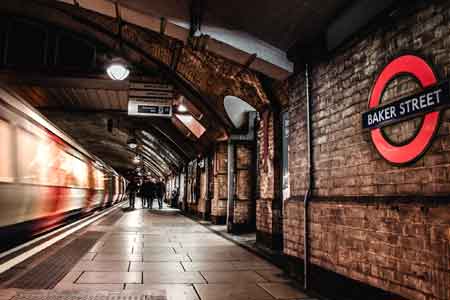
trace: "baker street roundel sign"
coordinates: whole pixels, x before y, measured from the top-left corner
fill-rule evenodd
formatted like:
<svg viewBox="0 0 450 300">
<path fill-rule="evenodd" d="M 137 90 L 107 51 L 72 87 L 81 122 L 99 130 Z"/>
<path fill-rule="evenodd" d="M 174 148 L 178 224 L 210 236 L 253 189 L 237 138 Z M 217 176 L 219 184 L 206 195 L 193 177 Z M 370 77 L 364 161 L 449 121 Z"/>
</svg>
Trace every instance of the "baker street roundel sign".
<svg viewBox="0 0 450 300">
<path fill-rule="evenodd" d="M 406 164 L 415 161 L 428 149 L 439 126 L 439 119 L 440 109 L 450 105 L 449 92 L 449 85 L 448 81 L 443 81 L 439 82 L 437 76 L 430 65 L 421 57 L 407 53 L 394 59 L 381 71 L 376 80 L 369 98 L 369 111 L 363 114 L 363 129 L 370 129 L 370 133 L 371 139 L 375 147 L 382 157 L 393 164 Z M 380 107 L 380 101 L 387 86 L 392 80 L 401 75 L 409 75 L 415 78 L 422 87 L 422 91 L 416 94 L 405 97 Z M 389 141 L 382 133 L 382 127 L 416 117 L 423 114 L 423 120 L 419 129 L 413 138 L 403 145 L 396 145 Z"/>
</svg>

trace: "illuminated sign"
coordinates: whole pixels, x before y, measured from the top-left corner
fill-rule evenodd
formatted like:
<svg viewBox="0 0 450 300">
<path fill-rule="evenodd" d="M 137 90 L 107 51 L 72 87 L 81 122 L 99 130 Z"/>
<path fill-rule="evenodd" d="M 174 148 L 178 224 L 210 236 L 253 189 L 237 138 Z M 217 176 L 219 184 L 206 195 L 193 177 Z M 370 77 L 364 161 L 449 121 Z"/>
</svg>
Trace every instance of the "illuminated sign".
<svg viewBox="0 0 450 300">
<path fill-rule="evenodd" d="M 439 110 L 446 106 L 450 106 L 449 87 L 448 81 L 438 82 L 437 76 L 430 65 L 423 59 L 415 55 L 408 54 L 396 58 L 389 63 L 382 71 L 377 78 L 369 98 L 369 111 L 363 114 L 362 119 L 363 128 L 371 130 L 370 133 L 373 144 L 382 157 L 393 164 L 406 164 L 414 161 L 420 157 L 430 145 L 439 125 Z M 424 89 L 419 93 L 404 98 L 380 107 L 380 102 L 386 87 L 390 81 L 401 75 L 412 75 Z M 409 119 L 419 115 L 424 115 L 422 124 L 414 137 L 407 143 L 403 145 L 396 145 L 386 139 L 382 132 L 381 128 L 387 125 Z"/>
<path fill-rule="evenodd" d="M 170 100 L 169 102 L 165 101 L 164 102 L 160 101 L 139 101 L 129 100 L 128 105 L 128 115 L 141 116 L 167 117 L 172 117 L 172 103 Z"/>
</svg>

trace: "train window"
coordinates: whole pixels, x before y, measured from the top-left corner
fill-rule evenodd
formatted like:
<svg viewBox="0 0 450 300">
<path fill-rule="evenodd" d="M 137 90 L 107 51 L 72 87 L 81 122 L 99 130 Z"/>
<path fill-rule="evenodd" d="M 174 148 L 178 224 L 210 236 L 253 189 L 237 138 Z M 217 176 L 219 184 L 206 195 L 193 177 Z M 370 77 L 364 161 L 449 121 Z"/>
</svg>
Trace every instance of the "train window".
<svg viewBox="0 0 450 300">
<path fill-rule="evenodd" d="M 0 139 L 3 143 L 0 143 L 0 182 L 13 182 L 13 176 L 12 163 L 13 157 L 11 147 L 12 147 L 11 140 L 12 136 L 10 127 L 8 123 L 0 119 Z"/>
<path fill-rule="evenodd" d="M 70 185 L 70 178 L 66 176 L 64 161 L 64 154 L 59 148 L 57 143 L 46 137 L 41 138 L 25 130 L 19 129 L 18 134 L 18 151 L 19 173 L 21 183 L 36 184 L 54 186 L 63 186 Z"/>
<path fill-rule="evenodd" d="M 94 175 L 95 185 L 95 189 L 100 190 L 104 190 L 105 186 L 104 178 L 103 173 L 103 172 L 95 168 L 94 169 Z"/>
</svg>

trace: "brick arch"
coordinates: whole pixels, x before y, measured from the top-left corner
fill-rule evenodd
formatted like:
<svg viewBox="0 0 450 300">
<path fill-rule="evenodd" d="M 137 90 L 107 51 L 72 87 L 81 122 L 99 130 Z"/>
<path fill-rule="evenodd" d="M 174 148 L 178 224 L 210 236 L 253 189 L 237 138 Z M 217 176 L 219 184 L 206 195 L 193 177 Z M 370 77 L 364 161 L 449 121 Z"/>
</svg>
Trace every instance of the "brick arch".
<svg viewBox="0 0 450 300">
<path fill-rule="evenodd" d="M 245 69 L 240 65 L 207 51 L 196 51 L 191 46 L 186 46 L 180 41 L 128 23 L 123 23 L 122 30 L 122 39 L 126 58 L 132 64 L 150 68 L 151 65 L 157 64 L 161 69 L 174 83 L 209 118 L 211 127 L 228 131 L 232 127 L 224 112 L 223 105 L 224 96 L 231 94 L 243 99 L 259 111 L 270 105 L 268 98 L 256 73 Z M 1 7 L 17 15 L 23 15 L 45 21 L 49 21 L 53 24 L 72 31 L 90 35 L 96 40 L 112 49 L 117 45 L 118 23 L 116 19 L 67 4 L 44 0 L 33 2 L 21 0 L 12 3 L 0 3 Z"/>
</svg>

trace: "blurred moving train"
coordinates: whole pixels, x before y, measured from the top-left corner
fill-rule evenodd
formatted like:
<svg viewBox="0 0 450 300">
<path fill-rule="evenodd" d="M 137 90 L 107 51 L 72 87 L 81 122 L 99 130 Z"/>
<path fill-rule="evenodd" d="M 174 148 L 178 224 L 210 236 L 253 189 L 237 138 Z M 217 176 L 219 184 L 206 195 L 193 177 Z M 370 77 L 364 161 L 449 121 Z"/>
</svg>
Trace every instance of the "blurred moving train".
<svg viewBox="0 0 450 300">
<path fill-rule="evenodd" d="M 96 209 L 104 208 L 123 200 L 126 183 L 125 179 L 105 164 L 85 150 L 69 137 L 59 130 L 37 111 L 22 99 L 7 89 L 0 88 L 0 240 L 0 250 L 3 250 L 18 242 L 18 237 L 23 241 L 76 218 L 89 213 Z"/>
</svg>

